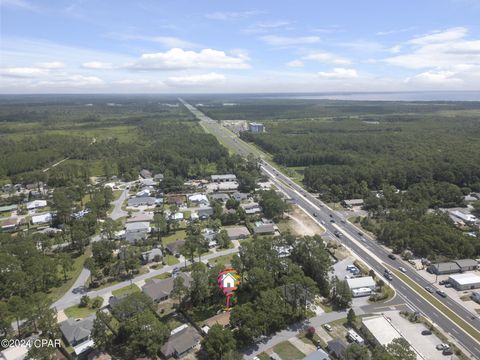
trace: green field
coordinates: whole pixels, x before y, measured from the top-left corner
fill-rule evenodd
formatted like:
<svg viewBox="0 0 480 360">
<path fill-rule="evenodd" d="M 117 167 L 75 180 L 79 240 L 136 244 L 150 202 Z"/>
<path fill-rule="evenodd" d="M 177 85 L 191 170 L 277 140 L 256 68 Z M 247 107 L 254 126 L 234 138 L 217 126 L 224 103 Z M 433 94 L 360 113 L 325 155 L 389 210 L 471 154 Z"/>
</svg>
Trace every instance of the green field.
<svg viewBox="0 0 480 360">
<path fill-rule="evenodd" d="M 288 341 L 285 341 L 278 344 L 273 347 L 274 352 L 282 358 L 282 360 L 300 360 L 302 359 L 306 356 Z"/>
<path fill-rule="evenodd" d="M 112 291 L 112 295 L 115 296 L 121 296 L 130 294 L 134 293 L 139 292 L 141 291 L 139 287 L 137 285 L 133 284 L 122 288 Z"/>
</svg>

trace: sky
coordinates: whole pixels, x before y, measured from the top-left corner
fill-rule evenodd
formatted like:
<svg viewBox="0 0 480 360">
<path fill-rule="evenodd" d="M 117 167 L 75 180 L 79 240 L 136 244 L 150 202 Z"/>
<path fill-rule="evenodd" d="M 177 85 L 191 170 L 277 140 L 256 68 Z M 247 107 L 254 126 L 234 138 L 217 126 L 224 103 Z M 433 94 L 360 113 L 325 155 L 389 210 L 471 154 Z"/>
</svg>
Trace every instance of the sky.
<svg viewBox="0 0 480 360">
<path fill-rule="evenodd" d="M 256 0 L 190 0 L 0 0 L 0 93 L 225 93 L 370 91 L 455 90 L 480 90 L 480 0 L 404 0 L 400 1 L 346 0 L 327 1 L 281 0 L 272 1 Z"/>
</svg>

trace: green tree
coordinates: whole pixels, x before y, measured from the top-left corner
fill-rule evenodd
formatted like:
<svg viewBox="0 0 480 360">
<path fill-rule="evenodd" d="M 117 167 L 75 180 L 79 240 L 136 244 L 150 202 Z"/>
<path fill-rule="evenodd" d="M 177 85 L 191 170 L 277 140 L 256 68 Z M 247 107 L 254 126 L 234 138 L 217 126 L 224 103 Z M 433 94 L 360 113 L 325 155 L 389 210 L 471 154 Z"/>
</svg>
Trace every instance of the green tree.
<svg viewBox="0 0 480 360">
<path fill-rule="evenodd" d="M 217 233 L 215 238 L 220 248 L 225 249 L 229 248 L 231 243 L 232 243 L 230 239 L 226 230 L 222 229 L 221 231 Z"/>
<path fill-rule="evenodd" d="M 353 309 L 354 308 L 350 308 L 347 314 L 347 322 L 350 326 L 354 326 L 356 322 L 356 315 Z"/>
<path fill-rule="evenodd" d="M 108 326 L 107 327 L 107 323 L 109 324 L 113 317 L 109 314 L 101 311 L 97 311 L 97 315 L 94 321 L 91 336 L 93 340 L 96 347 L 100 349 L 106 349 L 111 343 L 113 339 L 113 335 Z"/>
<path fill-rule="evenodd" d="M 230 330 L 224 330 L 221 325 L 215 324 L 210 329 L 207 335 L 202 342 L 202 346 L 207 354 L 209 359 L 216 360 L 222 360 L 225 358 L 225 354 L 236 350 L 236 342 L 234 336 Z"/>
<path fill-rule="evenodd" d="M 393 356 L 397 360 L 414 360 L 417 358 L 416 354 L 410 346 L 408 342 L 403 338 L 396 338 L 390 343 L 386 347 L 387 352 Z"/>
<path fill-rule="evenodd" d="M 371 359 L 371 355 L 368 349 L 365 345 L 360 345 L 355 343 L 351 343 L 347 348 L 345 352 L 345 358 L 348 360 L 369 360 Z"/>
<path fill-rule="evenodd" d="M 202 306 L 206 305 L 207 300 L 209 296 L 209 286 L 208 275 L 206 270 L 206 266 L 202 263 L 196 263 L 193 265 L 192 274 L 191 272 L 192 279 L 190 287 L 190 297 L 191 301 L 194 306 Z"/>
<path fill-rule="evenodd" d="M 277 191 L 273 190 L 264 191 L 260 193 L 261 198 L 259 203 L 262 208 L 264 213 L 267 218 L 278 219 L 282 217 L 284 212 L 288 209 L 288 206 L 283 200 L 276 192 Z"/>
<path fill-rule="evenodd" d="M 336 279 L 332 293 L 332 303 L 339 309 L 343 309 L 347 308 L 350 304 L 352 299 L 351 291 L 346 281 Z"/>
<path fill-rule="evenodd" d="M 184 278 L 181 276 L 176 276 L 173 283 L 173 288 L 171 293 L 170 296 L 172 299 L 177 300 L 180 304 L 180 305 L 184 302 L 185 297 L 188 293 L 188 288 L 186 287 Z"/>
</svg>

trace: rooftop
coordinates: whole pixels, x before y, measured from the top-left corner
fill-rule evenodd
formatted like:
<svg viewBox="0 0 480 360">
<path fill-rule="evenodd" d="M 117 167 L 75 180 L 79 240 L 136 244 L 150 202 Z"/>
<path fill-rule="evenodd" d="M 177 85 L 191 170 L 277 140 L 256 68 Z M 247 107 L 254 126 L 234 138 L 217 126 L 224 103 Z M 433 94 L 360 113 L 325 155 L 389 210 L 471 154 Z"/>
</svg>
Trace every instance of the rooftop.
<svg viewBox="0 0 480 360">
<path fill-rule="evenodd" d="M 464 274 L 460 274 L 450 275 L 449 278 L 461 285 L 466 285 L 474 283 L 480 283 L 480 278 L 477 274 L 471 273 L 462 273 Z"/>
<path fill-rule="evenodd" d="M 373 286 L 377 286 L 374 280 L 371 276 L 367 276 L 365 277 L 354 278 L 348 279 L 346 280 L 350 289 L 365 288 L 369 288 Z"/>
<path fill-rule="evenodd" d="M 374 316 L 372 317 L 363 318 L 362 321 L 363 324 L 368 330 L 382 346 L 386 346 L 396 338 L 400 338 L 402 337 L 398 332 L 387 319 L 383 316 Z"/>
</svg>

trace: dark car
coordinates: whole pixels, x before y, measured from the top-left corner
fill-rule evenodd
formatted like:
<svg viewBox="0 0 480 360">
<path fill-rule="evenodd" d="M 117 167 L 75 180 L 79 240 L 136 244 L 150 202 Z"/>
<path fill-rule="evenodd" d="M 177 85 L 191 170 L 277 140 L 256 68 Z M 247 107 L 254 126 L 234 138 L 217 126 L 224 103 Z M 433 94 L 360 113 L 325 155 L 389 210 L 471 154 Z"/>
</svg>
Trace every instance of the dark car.
<svg viewBox="0 0 480 360">
<path fill-rule="evenodd" d="M 335 220 L 331 219 L 330 221 L 331 223 L 335 223 Z"/>
<path fill-rule="evenodd" d="M 318 214 L 317 213 L 313 213 L 314 218 L 315 217 L 318 217 Z"/>
<path fill-rule="evenodd" d="M 427 335 L 432 335 L 432 332 L 429 330 L 423 330 L 421 333 L 421 334 L 426 336 Z"/>
<path fill-rule="evenodd" d="M 329 214 L 330 217 L 333 218 L 333 214 Z"/>
<path fill-rule="evenodd" d="M 448 297 L 447 296 L 447 295 L 444 291 L 440 290 L 437 290 L 436 293 L 440 296 L 444 298 Z"/>
<path fill-rule="evenodd" d="M 396 260 L 396 256 L 392 254 L 389 254 L 388 257 L 392 260 Z"/>
<path fill-rule="evenodd" d="M 442 351 L 443 356 L 444 355 L 453 355 L 453 351 L 449 348 L 445 349 Z"/>
<path fill-rule="evenodd" d="M 359 237 L 360 236 L 363 236 L 363 233 L 362 232 L 358 232 Z"/>
<path fill-rule="evenodd" d="M 447 281 L 445 280 L 441 280 L 439 283 L 439 285 L 443 285 L 447 283 Z"/>
</svg>

